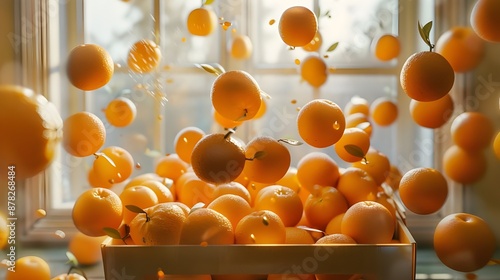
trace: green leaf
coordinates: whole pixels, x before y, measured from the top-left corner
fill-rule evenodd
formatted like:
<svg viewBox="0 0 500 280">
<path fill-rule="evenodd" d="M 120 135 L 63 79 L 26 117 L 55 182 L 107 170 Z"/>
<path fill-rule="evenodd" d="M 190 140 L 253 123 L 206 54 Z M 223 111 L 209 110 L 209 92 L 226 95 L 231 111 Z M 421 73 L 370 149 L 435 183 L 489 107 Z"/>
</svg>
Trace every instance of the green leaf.
<svg viewBox="0 0 500 280">
<path fill-rule="evenodd" d="M 114 239 L 122 239 L 122 237 L 121 237 L 119 232 L 116 229 L 112 228 L 106 227 L 102 229 L 104 230 L 104 232 L 110 237 Z"/>
<path fill-rule="evenodd" d="M 199 202 L 197 203 L 191 207 L 189 214 L 190 214 L 195 211 L 204 207 L 205 205 L 205 203 L 201 202 Z"/>
<path fill-rule="evenodd" d="M 265 151 L 258 151 L 254 154 L 253 159 L 261 159 L 261 158 L 266 156 L 267 154 L 267 152 Z"/>
<path fill-rule="evenodd" d="M 364 158 L 365 154 L 360 147 L 359 147 L 355 145 L 345 145 L 344 148 L 348 153 L 356 157 L 363 158 Z"/>
<path fill-rule="evenodd" d="M 325 232 L 321 231 L 321 230 L 305 226 L 296 226 L 296 227 L 307 231 L 320 233 L 325 234 Z"/>
<path fill-rule="evenodd" d="M 209 5 L 213 3 L 215 1 L 213 0 L 206 0 L 204 3 L 204 5 Z"/>
<path fill-rule="evenodd" d="M 220 69 L 216 68 L 211 65 L 207 64 L 196 64 L 197 67 L 202 69 L 207 72 L 215 75 L 218 76 L 224 72 Z"/>
<path fill-rule="evenodd" d="M 285 138 L 283 138 L 276 140 L 279 142 L 283 142 L 290 145 L 295 146 L 299 146 L 303 144 L 303 143 L 297 140 Z"/>
<path fill-rule="evenodd" d="M 430 41 L 430 33 L 433 24 L 431 20 L 430 22 L 426 23 L 422 28 L 422 26 L 419 21 L 418 24 L 418 30 L 421 37 L 424 42 L 430 47 L 431 50 L 431 52 L 434 47 L 434 46 Z"/>
<path fill-rule="evenodd" d="M 212 67 L 218 71 L 218 73 L 222 74 L 222 73 L 226 72 L 222 65 L 221 65 L 217 63 L 214 63 L 210 65 L 214 66 Z"/>
<path fill-rule="evenodd" d="M 137 206 L 133 205 L 125 205 L 125 206 L 129 211 L 140 214 L 142 213 L 146 214 L 146 212 L 141 208 Z"/>
<path fill-rule="evenodd" d="M 105 159 L 111 166 L 116 167 L 116 165 L 112 159 L 105 154 L 103 153 L 95 153 L 96 158 L 99 157 L 101 157 Z"/>
<path fill-rule="evenodd" d="M 339 42 L 335 42 L 337 43 L 333 43 L 326 51 L 327 52 L 331 52 L 335 50 L 338 46 Z"/>
<path fill-rule="evenodd" d="M 77 267 L 79 264 L 77 259 L 74 255 L 74 254 L 68 251 L 67 250 L 66 255 L 68 259 L 68 263 L 73 267 Z"/>
<path fill-rule="evenodd" d="M 271 96 L 265 92 L 261 90 L 260 89 L 260 93 L 263 98 L 271 99 Z"/>
<path fill-rule="evenodd" d="M 363 122 L 359 124 L 355 127 L 362 129 L 360 130 L 364 130 L 364 131 L 371 126 L 371 123 L 369 122 Z"/>
</svg>

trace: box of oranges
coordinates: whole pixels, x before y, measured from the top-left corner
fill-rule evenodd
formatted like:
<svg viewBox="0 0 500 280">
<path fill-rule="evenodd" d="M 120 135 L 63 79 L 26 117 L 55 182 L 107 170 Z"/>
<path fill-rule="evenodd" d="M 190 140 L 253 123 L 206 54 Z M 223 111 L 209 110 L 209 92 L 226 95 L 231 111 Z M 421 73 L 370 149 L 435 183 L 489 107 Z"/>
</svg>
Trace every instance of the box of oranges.
<svg viewBox="0 0 500 280">
<path fill-rule="evenodd" d="M 328 274 L 363 275 L 363 279 L 382 279 L 386 280 L 395 279 L 401 280 L 408 279 L 415 279 L 416 243 L 402 220 L 398 219 L 395 235 L 400 243 L 378 244 L 318 244 L 306 245 L 284 244 L 276 245 L 268 244 L 198 245 L 174 245 L 152 246 L 122 245 L 111 245 L 111 239 L 106 240 L 102 245 L 102 250 L 105 278 L 110 279 L 177 279 L 175 278 L 162 278 L 166 275 L 198 275 L 200 279 L 242 279 L 243 275 L 253 275 L 252 279 L 267 279 L 268 275 L 278 274 L 282 276 L 273 279 L 315 279 L 313 275 Z M 233 275 L 234 277 L 224 278 Z"/>
</svg>

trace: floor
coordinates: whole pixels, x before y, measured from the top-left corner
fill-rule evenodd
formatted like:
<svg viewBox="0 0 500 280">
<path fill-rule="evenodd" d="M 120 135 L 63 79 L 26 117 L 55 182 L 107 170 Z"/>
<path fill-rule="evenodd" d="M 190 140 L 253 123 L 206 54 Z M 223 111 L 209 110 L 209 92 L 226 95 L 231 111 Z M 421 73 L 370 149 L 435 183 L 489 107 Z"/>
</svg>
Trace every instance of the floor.
<svg viewBox="0 0 500 280">
<path fill-rule="evenodd" d="M 469 279 L 466 274 L 454 271 L 441 264 L 434 252 L 430 249 L 426 248 L 419 248 L 417 251 L 416 279 Z M 65 256 L 66 248 L 64 247 L 57 247 L 55 248 L 46 249 L 34 248 L 26 248 L 22 249 L 22 253 L 17 253 L 20 255 L 35 255 L 43 258 L 49 263 L 51 270 L 53 276 L 64 273 L 68 270 L 66 254 Z M 477 271 L 475 280 L 500 280 L 500 265 L 493 265 L 485 267 L 479 271 Z M 102 262 L 95 265 L 83 268 L 89 280 L 100 280 L 104 279 Z M 0 269 L 0 279 L 5 279 L 5 269 Z M 500 259 L 500 250 L 498 250 L 495 255 L 495 259 Z"/>
</svg>

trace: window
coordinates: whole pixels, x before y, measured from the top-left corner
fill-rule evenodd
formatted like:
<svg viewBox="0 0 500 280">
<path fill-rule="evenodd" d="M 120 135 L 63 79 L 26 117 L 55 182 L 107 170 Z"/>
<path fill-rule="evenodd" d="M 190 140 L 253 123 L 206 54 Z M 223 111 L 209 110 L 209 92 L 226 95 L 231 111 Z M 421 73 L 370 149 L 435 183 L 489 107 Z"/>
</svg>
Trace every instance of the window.
<svg viewBox="0 0 500 280">
<path fill-rule="evenodd" d="M 386 0 L 354 1 L 298 0 L 291 1 L 241 0 L 219 0 L 210 5 L 223 20 L 232 24 L 225 32 L 221 27 L 208 37 L 190 36 L 185 26 L 185 21 L 189 12 L 200 5 L 199 1 L 68 1 L 45 1 L 17 4 L 24 16 L 40 22 L 39 31 L 25 50 L 24 70 L 32 63 L 44 74 L 25 73 L 25 81 L 36 81 L 40 84 L 26 83 L 49 97 L 59 109 L 63 118 L 82 110 L 91 111 L 102 119 L 107 129 L 106 146 L 115 145 L 126 148 L 141 166 L 132 176 L 154 170 L 155 155 L 173 152 L 173 139 L 180 129 L 187 126 L 196 126 L 207 132 L 222 131 L 211 119 L 209 89 L 215 77 L 194 66 L 200 63 L 217 63 L 228 69 L 242 69 L 252 74 L 263 90 L 271 96 L 266 115 L 239 128 L 236 135 L 245 140 L 260 134 L 281 138 L 285 137 L 299 139 L 295 124 L 297 107 L 315 98 L 331 99 L 343 108 L 352 97 L 357 95 L 372 101 L 381 96 L 393 97 L 403 109 L 408 107 L 408 101 L 399 87 L 399 70 L 406 57 L 423 47 L 418 44 L 416 20 L 428 21 L 433 19 L 434 7 L 429 2 Z M 35 202 L 26 209 L 26 239 L 36 238 L 51 241 L 55 230 L 74 231 L 69 215 L 72 203 L 81 192 L 88 188 L 86 177 L 93 158 L 73 158 L 60 148 L 59 157 L 45 173 L 27 181 L 28 198 Z M 301 60 L 311 54 L 299 48 L 292 50 L 282 42 L 278 35 L 277 22 L 283 10 L 292 5 L 305 5 L 320 15 L 319 24 L 323 37 L 322 55 L 327 55 L 326 64 L 334 69 L 323 86 L 317 90 L 301 80 L 294 59 Z M 434 139 L 441 131 L 430 131 L 415 126 L 401 108 L 398 122 L 388 127 L 375 126 L 372 143 L 403 171 L 418 166 L 433 166 L 443 143 L 426 139 Z M 99 44 L 109 51 L 115 62 L 115 74 L 109 84 L 93 92 L 81 92 L 70 85 L 65 77 L 64 70 L 65 59 L 72 47 L 84 42 Z M 162 63 L 156 72 L 140 75 L 129 72 L 126 66 L 126 57 L 130 46 L 140 39 L 151 39 L 159 42 L 163 56 Z M 116 128 L 107 124 L 102 110 L 110 100 L 118 96 L 128 97 L 137 105 L 138 117 L 130 127 Z M 374 38 L 385 33 L 398 34 L 406 46 L 398 59 L 387 63 L 376 61 L 371 54 L 371 46 Z M 249 61 L 236 61 L 229 56 L 227 50 L 234 32 L 249 35 L 254 45 L 254 53 Z M 442 212 L 432 217 L 407 217 L 411 228 L 415 224 L 417 235 L 421 227 L 423 235 Z M 290 147 L 293 164 L 302 156 L 313 149 L 304 145 L 300 147 Z M 36 220 L 29 215 L 39 208 L 45 208 L 49 214 L 46 219 Z M 460 206 L 455 203 L 461 195 L 457 190 L 451 197 L 445 212 Z M 343 167 L 348 167 L 329 147 L 321 150 L 329 154 Z M 32 59 L 27 50 L 36 50 L 43 59 Z M 340 42 L 335 52 L 327 53 L 327 48 L 334 42 Z"/>
</svg>

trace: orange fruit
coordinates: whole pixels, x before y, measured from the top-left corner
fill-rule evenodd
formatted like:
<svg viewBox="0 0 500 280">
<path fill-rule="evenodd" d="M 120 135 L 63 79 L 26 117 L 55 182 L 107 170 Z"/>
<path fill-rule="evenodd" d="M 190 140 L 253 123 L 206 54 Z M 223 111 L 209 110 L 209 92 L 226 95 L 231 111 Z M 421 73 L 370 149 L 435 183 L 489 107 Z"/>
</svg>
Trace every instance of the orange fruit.
<svg viewBox="0 0 500 280">
<path fill-rule="evenodd" d="M 373 122 L 381 126 L 386 126 L 390 125 L 394 123 L 398 116 L 398 108 L 396 103 L 392 100 L 386 97 L 380 97 L 372 102 L 370 109 L 371 114 L 371 118 Z"/>
<path fill-rule="evenodd" d="M 136 206 L 142 209 L 144 209 L 158 204 L 158 197 L 152 189 L 145 186 L 140 185 L 138 186 L 133 186 L 125 189 L 121 192 L 119 196 L 122 202 L 122 206 L 132 205 Z M 128 224 L 130 223 L 135 216 L 137 216 L 137 213 L 133 212 L 126 208 L 123 211 L 123 221 Z"/>
<path fill-rule="evenodd" d="M 113 236 L 111 241 L 110 244 L 115 245 L 134 245 L 134 243 L 129 233 L 130 229 L 129 225 L 122 222 L 122 224 L 116 229 L 118 233 L 119 236 Z M 115 238 L 118 237 L 120 238 Z"/>
<path fill-rule="evenodd" d="M 252 209 L 250 205 L 246 200 L 239 196 L 231 194 L 225 194 L 215 199 L 208 204 L 206 208 L 214 210 L 225 216 L 231 223 L 234 231 L 239 221 L 245 216 L 251 213 Z"/>
<path fill-rule="evenodd" d="M 109 146 L 97 153 L 93 163 L 93 168 L 96 174 L 101 180 L 105 180 L 111 183 L 119 183 L 124 181 L 129 178 L 132 173 L 134 169 L 135 163 L 130 153 L 126 150 L 120 147 L 116 146 Z"/>
<path fill-rule="evenodd" d="M 290 167 L 286 174 L 279 180 L 274 184 L 279 185 L 291 188 L 293 190 L 298 194 L 300 198 L 303 203 L 304 204 L 306 200 L 310 193 L 308 190 L 301 186 L 301 185 L 298 180 L 297 175 L 297 168 L 295 167 Z"/>
<path fill-rule="evenodd" d="M 393 191 L 396 191 L 399 187 L 400 181 L 402 177 L 402 175 L 399 169 L 396 165 L 391 165 L 389 173 L 389 176 L 386 178 L 385 183 L 392 188 Z"/>
<path fill-rule="evenodd" d="M 477 67 L 482 60 L 485 52 L 485 46 L 484 42 L 470 27 L 456 26 L 442 34 L 436 42 L 436 52 L 440 54 L 448 60 L 455 72 L 467 72 Z"/>
<path fill-rule="evenodd" d="M 175 154 L 169 154 L 165 156 L 160 157 L 156 162 L 155 173 L 162 177 L 171 179 L 175 182 L 181 175 L 187 171 L 189 164 L 182 160 L 178 155 L 174 153 Z"/>
<path fill-rule="evenodd" d="M 51 280 L 85 280 L 87 279 L 83 276 L 79 274 L 75 273 L 62 273 L 64 274 L 60 274 L 52 278 Z"/>
<path fill-rule="evenodd" d="M 201 7 L 193 10 L 189 13 L 187 20 L 187 28 L 190 34 L 200 36 L 205 36 L 209 35 L 214 32 L 215 28 L 217 25 L 217 17 L 213 10 Z"/>
<path fill-rule="evenodd" d="M 467 213 L 453 213 L 443 218 L 436 226 L 433 239 L 434 249 L 439 259 L 447 266 L 452 269 L 463 272 L 470 272 L 478 270 L 484 267 L 492 258 L 496 248 L 496 241 L 495 236 L 491 228 L 485 220 L 475 215 Z"/>
<path fill-rule="evenodd" d="M 325 229 L 325 233 L 326 235 L 337 234 L 341 233 L 341 224 L 344 214 L 345 216 L 345 211 L 344 213 L 339 214 L 332 218 L 328 223 Z"/>
<path fill-rule="evenodd" d="M 317 148 L 324 148 L 333 145 L 340 139 L 344 132 L 345 126 L 345 118 L 343 113 L 339 106 L 332 101 L 325 99 L 314 99 L 301 107 L 297 117 L 297 126 L 300 137 L 308 144 Z"/>
<path fill-rule="evenodd" d="M 9 228 L 7 225 L 7 221 L 5 216 L 0 212 L 0 249 L 2 249 L 7 245 L 8 241 L 9 233 L 10 233 Z"/>
<path fill-rule="evenodd" d="M 261 92 L 259 86 L 253 77 L 245 71 L 237 70 L 223 72 L 214 80 L 211 90 L 211 101 L 214 109 L 224 118 L 234 121 L 242 121 L 252 119 L 257 113 L 262 103 Z"/>
<path fill-rule="evenodd" d="M 272 184 L 262 183 L 261 183 L 250 181 L 247 186 L 247 190 L 249 191 L 251 198 L 251 205 L 253 206 L 259 192 L 264 188 L 271 185 Z"/>
<path fill-rule="evenodd" d="M 387 156 L 381 152 L 371 147 L 365 155 L 366 161 L 365 160 L 352 163 L 352 166 L 362 169 L 368 172 L 368 173 L 375 181 L 379 186 L 386 180 L 390 173 L 391 165 L 389 160 Z"/>
<path fill-rule="evenodd" d="M 263 98 L 261 102 L 261 107 L 260 105 L 259 109 L 256 114 L 253 118 L 253 120 L 255 120 L 261 118 L 267 111 L 267 104 L 264 98 Z"/>
<path fill-rule="evenodd" d="M 410 102 L 410 113 L 412 118 L 418 125 L 429 128 L 438 128 L 445 124 L 451 117 L 453 113 L 454 109 L 454 104 L 452 98 L 450 94 L 446 94 L 446 95 L 439 99 L 434 101 L 424 102 L 419 101 L 412 99 Z"/>
<path fill-rule="evenodd" d="M 280 19 L 278 28 L 281 39 L 288 45 L 292 47 L 297 47 L 304 46 L 311 42 L 316 34 L 318 27 L 317 19 L 314 13 L 306 7 L 300 6 L 295 6 L 287 9 L 283 12 Z"/>
<path fill-rule="evenodd" d="M 476 34 L 484 40 L 492 42 L 500 42 L 500 33 L 497 26 L 500 26 L 500 19 L 496 16 L 500 11 L 500 2 L 493 0 L 480 0 L 475 3 L 470 15 L 470 19 L 471 25 Z"/>
<path fill-rule="evenodd" d="M 368 101 L 364 98 L 357 96 L 353 96 L 348 102 L 345 106 L 343 111 L 346 116 L 346 117 L 352 114 L 357 113 L 361 113 L 367 116 L 369 115 L 370 105 Z"/>
<path fill-rule="evenodd" d="M 315 35 L 311 41 L 307 44 L 301 47 L 306 51 L 311 52 L 318 52 L 322 45 L 322 37 L 319 31 L 317 30 Z"/>
<path fill-rule="evenodd" d="M 83 44 L 73 48 L 68 57 L 66 68 L 66 73 L 71 84 L 81 90 L 90 91 L 100 88 L 108 83 L 112 77 L 114 72 L 114 64 L 112 58 L 104 48 L 94 44 Z"/>
<path fill-rule="evenodd" d="M 144 39 L 135 43 L 132 46 L 128 54 L 127 60 L 127 64 L 130 70 L 137 73 L 147 73 L 152 71 L 158 67 L 161 61 L 162 54 L 160 48 L 156 43 L 151 40 Z"/>
<path fill-rule="evenodd" d="M 268 136 L 257 136 L 248 142 L 245 148 L 245 157 L 248 159 L 245 164 L 243 171 L 248 178 L 253 181 L 263 183 L 273 183 L 282 178 L 289 169 L 291 161 L 291 156 L 289 150 L 283 143 Z"/>
<path fill-rule="evenodd" d="M 484 114 L 479 112 L 463 112 L 454 119 L 451 125 L 451 134 L 454 144 L 468 151 L 478 151 L 486 148 L 490 145 L 494 135 L 494 128 L 492 120 Z"/>
<path fill-rule="evenodd" d="M 110 190 L 103 188 L 92 188 L 79 195 L 74 204 L 72 211 L 72 217 L 74 224 L 78 230 L 87 235 L 92 236 L 101 236 L 105 235 L 104 228 L 118 228 L 122 222 L 123 212 L 123 206 L 119 196 Z"/>
<path fill-rule="evenodd" d="M 156 195 L 159 203 L 169 202 L 173 202 L 174 201 L 174 197 L 171 190 L 163 183 L 157 180 L 148 180 L 141 183 L 140 186 L 144 186 L 152 190 Z"/>
<path fill-rule="evenodd" d="M 254 210 L 269 210 L 277 214 L 281 219 L 286 228 L 297 225 L 302 216 L 303 210 L 303 205 L 301 200 L 297 193 L 296 193 L 290 188 L 278 185 L 271 185 L 273 186 L 268 186 L 260 190 L 254 202 Z"/>
<path fill-rule="evenodd" d="M 382 61 L 389 61 L 399 56 L 401 49 L 401 45 L 399 40 L 397 36 L 390 34 L 384 34 L 378 38 L 375 42 L 374 49 L 375 57 Z"/>
<path fill-rule="evenodd" d="M 345 118 L 346 123 L 345 126 L 346 128 L 357 127 L 361 129 L 366 132 L 371 137 L 373 128 L 371 122 L 368 118 L 368 116 L 363 113 L 352 113 Z"/>
<path fill-rule="evenodd" d="M 500 159 L 500 131 L 499 131 L 494 139 L 493 144 L 493 148 L 495 155 L 496 155 L 497 159 Z"/>
<path fill-rule="evenodd" d="M 310 233 L 306 230 L 301 228 L 293 227 L 287 227 L 285 228 L 286 232 L 286 239 L 285 243 L 288 244 L 314 244 L 315 242 Z"/>
<path fill-rule="evenodd" d="M 470 184 L 475 182 L 482 178 L 486 171 L 487 165 L 487 161 L 486 157 L 482 151 L 469 152 L 456 145 L 452 145 L 444 152 L 442 161 L 444 174 L 448 176 L 453 181 L 464 184 Z"/>
<path fill-rule="evenodd" d="M 192 151 L 197 142 L 205 135 L 204 131 L 197 127 L 190 126 L 182 129 L 177 133 L 174 139 L 174 149 L 179 158 L 185 162 L 189 164 L 191 163 L 191 157 Z"/>
<path fill-rule="evenodd" d="M 102 261 L 101 245 L 107 237 L 105 236 L 100 236 L 96 237 L 88 236 L 78 231 L 70 240 L 68 246 L 68 251 L 72 253 L 75 257 L 79 265 L 92 265 L 98 263 Z"/>
<path fill-rule="evenodd" d="M 371 244 L 390 243 L 394 234 L 395 226 L 393 217 L 389 210 L 380 203 L 372 201 L 362 201 L 351 206 L 345 213 L 341 223 L 341 233 L 345 234 L 353 238 L 357 243 L 364 244 Z"/>
<path fill-rule="evenodd" d="M 350 206 L 358 202 L 362 201 L 371 200 L 375 200 L 378 190 L 378 185 L 370 175 L 367 171 L 356 167 L 348 167 L 340 176 L 337 186 L 338 191 L 342 193 Z"/>
<path fill-rule="evenodd" d="M 304 206 L 304 213 L 308 221 L 311 225 L 313 227 L 320 230 L 325 230 L 327 225 L 334 217 L 347 211 L 348 207 L 348 204 L 344 196 L 335 187 L 322 187 L 321 189 L 310 194 Z"/>
<path fill-rule="evenodd" d="M 165 203 L 160 203 L 148 208 L 143 209 L 144 213 L 140 213 L 130 222 L 130 235 L 134 243 L 138 245 L 175 245 L 179 244 L 181 233 L 181 229 L 186 219 L 186 215 L 180 206 L 172 202 Z"/>
<path fill-rule="evenodd" d="M 241 121 L 236 121 L 230 120 L 221 116 L 218 112 L 214 110 L 213 113 L 213 117 L 216 123 L 223 127 L 224 128 L 232 128 L 240 126 L 243 122 Z"/>
<path fill-rule="evenodd" d="M 178 190 L 178 201 L 183 203 L 190 207 L 194 206 L 197 202 L 202 202 L 206 204 L 210 203 L 213 199 L 213 194 L 215 187 L 213 184 L 207 182 L 200 179 L 193 174 L 192 176 L 187 176 L 184 181 L 178 183 L 176 187 Z"/>
<path fill-rule="evenodd" d="M 420 101 L 433 101 L 441 98 L 445 95 L 449 93 L 454 83 L 455 75 L 454 71 L 449 62 L 441 55 L 437 53 L 428 51 L 423 51 L 411 55 L 405 62 L 401 70 L 400 77 L 400 82 L 403 89 L 410 98 Z"/>
<path fill-rule="evenodd" d="M 368 151 L 370 147 L 370 135 L 363 130 L 357 127 L 351 127 L 345 129 L 343 134 L 337 143 L 334 144 L 334 148 L 337 155 L 343 160 L 347 162 L 354 162 L 362 160 L 364 156 Z"/>
<path fill-rule="evenodd" d="M 144 173 L 136 176 L 130 179 L 127 183 L 124 188 L 127 188 L 133 186 L 139 185 L 143 182 L 151 180 L 163 181 L 164 179 L 155 173 L 151 172 L 149 173 Z"/>
<path fill-rule="evenodd" d="M 234 244 L 234 234 L 232 225 L 229 219 L 215 210 L 206 208 L 198 208 L 200 209 L 192 210 L 191 212 L 187 217 L 182 228 L 181 233 L 180 244 L 195 245 L 219 245 Z"/>
<path fill-rule="evenodd" d="M 106 139 L 106 130 L 102 121 L 95 115 L 92 113 L 83 111 L 73 114 L 64 120 L 63 129 L 63 146 L 68 153 L 74 156 L 83 157 L 91 155 L 97 152 L 103 145 Z"/>
<path fill-rule="evenodd" d="M 214 200 L 215 199 L 223 195 L 227 194 L 231 194 L 236 195 L 241 197 L 249 203 L 251 203 L 251 197 L 250 193 L 247 188 L 240 183 L 235 181 L 231 182 L 218 185 L 215 188 L 212 195 Z"/>
<path fill-rule="evenodd" d="M 124 127 L 130 125 L 134 120 L 137 114 L 137 110 L 135 104 L 129 99 L 125 97 L 119 97 L 114 99 L 109 103 L 104 111 L 106 118 L 111 125 L 118 127 Z"/>
<path fill-rule="evenodd" d="M 230 50 L 231 57 L 242 60 L 248 59 L 252 54 L 253 50 L 253 47 L 252 42 L 248 36 L 244 35 L 237 35 L 233 38 Z"/>
<path fill-rule="evenodd" d="M 235 243 L 240 244 L 284 244 L 286 241 L 286 229 L 280 217 L 274 212 L 267 210 L 259 210 L 251 213 L 242 218 L 235 228 Z"/>
<path fill-rule="evenodd" d="M 0 85 L 0 130 L 9 136 L 0 137 L 0 153 L 1 155 L 0 168 L 5 171 L 0 173 L 0 180 L 4 179 L 7 180 L 9 165 L 15 164 L 15 174 L 16 180 L 21 180 L 33 176 L 46 169 L 54 159 L 56 148 L 62 137 L 62 132 L 63 122 L 55 106 L 40 94 L 36 94 L 30 89 L 18 86 L 10 85 Z"/>
<path fill-rule="evenodd" d="M 302 79 L 308 83 L 312 86 L 317 88 L 321 86 L 326 82 L 328 75 L 327 66 L 324 60 L 320 57 L 316 55 L 310 55 L 303 60 L 300 65 L 300 72 Z"/>
<path fill-rule="evenodd" d="M 43 259 L 39 257 L 35 256 L 25 256 L 17 259 L 15 263 L 15 271 L 7 270 L 5 276 L 5 280 L 25 280 L 29 279 L 46 280 L 51 280 L 50 272 L 50 268 L 47 262 Z"/>
<path fill-rule="evenodd" d="M 439 210 L 444 204 L 448 195 L 448 185 L 446 179 L 437 169 L 421 167 L 409 170 L 402 177 L 399 188 L 399 193 L 402 203 L 412 212 L 422 215 L 430 214 Z"/>
<path fill-rule="evenodd" d="M 302 187 L 306 188 L 309 192 L 313 193 L 315 190 L 324 186 L 336 186 L 340 175 L 337 163 L 328 155 L 322 152 L 310 152 L 301 158 L 297 164 L 297 178 Z"/>
<path fill-rule="evenodd" d="M 191 162 L 193 170 L 198 177 L 208 183 L 220 184 L 230 182 L 239 176 L 243 169 L 246 161 L 245 152 L 241 144 L 231 137 L 224 134 L 216 133 L 204 136 L 194 147 L 192 153 Z"/>
<path fill-rule="evenodd" d="M 97 175 L 93 168 L 90 168 L 88 172 L 87 178 L 88 182 L 91 187 L 100 187 L 109 189 L 114 186 L 113 185 L 109 180 L 102 179 L 98 176 Z"/>
<path fill-rule="evenodd" d="M 316 241 L 316 244 L 358 244 L 354 239 L 347 235 L 339 233 L 334 234 L 326 235 Z M 365 279 L 363 278 L 357 278 L 358 275 L 346 274 L 316 274 L 316 280 L 350 280 Z"/>
</svg>

